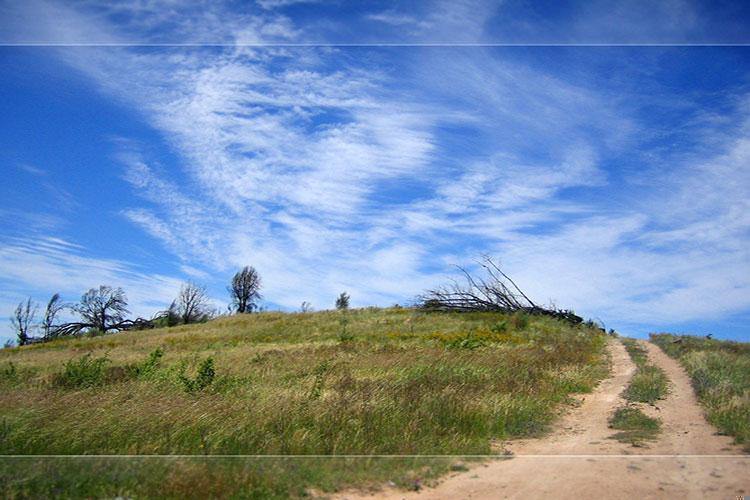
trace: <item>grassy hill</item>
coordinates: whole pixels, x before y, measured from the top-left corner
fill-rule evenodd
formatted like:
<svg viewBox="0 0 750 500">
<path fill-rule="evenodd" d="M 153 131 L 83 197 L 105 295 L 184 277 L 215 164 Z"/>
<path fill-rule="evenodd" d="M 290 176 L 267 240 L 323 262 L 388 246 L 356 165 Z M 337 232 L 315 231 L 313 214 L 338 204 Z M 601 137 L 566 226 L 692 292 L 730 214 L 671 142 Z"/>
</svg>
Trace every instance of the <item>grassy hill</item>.
<svg viewBox="0 0 750 500">
<path fill-rule="evenodd" d="M 705 408 L 707 419 L 723 433 L 734 437 L 737 443 L 743 444 L 745 449 L 750 451 L 750 343 L 744 343 L 689 336 L 679 336 L 663 333 L 651 335 L 651 341 L 658 345 L 669 355 L 679 360 L 689 375 L 698 398 Z"/>
<path fill-rule="evenodd" d="M 605 336 L 595 328 L 570 325 L 548 317 L 487 313 L 428 313 L 395 308 L 297 314 L 265 313 L 224 318 L 204 324 L 65 340 L 0 351 L 0 449 L 4 455 L 140 455 L 127 458 L 2 458 L 0 477 L 3 496 L 117 496 L 204 497 L 208 496 L 267 497 L 303 496 L 310 491 L 332 491 L 348 484 L 390 480 L 411 488 L 449 469 L 456 460 L 449 457 L 402 457 L 406 455 L 467 455 L 492 453 L 491 440 L 542 433 L 571 393 L 586 392 L 606 373 Z M 399 457 L 312 457 L 308 455 L 403 455 Z M 221 457 L 217 455 L 293 455 L 297 457 Z M 190 455 L 190 457 L 154 457 L 154 455 Z"/>
</svg>

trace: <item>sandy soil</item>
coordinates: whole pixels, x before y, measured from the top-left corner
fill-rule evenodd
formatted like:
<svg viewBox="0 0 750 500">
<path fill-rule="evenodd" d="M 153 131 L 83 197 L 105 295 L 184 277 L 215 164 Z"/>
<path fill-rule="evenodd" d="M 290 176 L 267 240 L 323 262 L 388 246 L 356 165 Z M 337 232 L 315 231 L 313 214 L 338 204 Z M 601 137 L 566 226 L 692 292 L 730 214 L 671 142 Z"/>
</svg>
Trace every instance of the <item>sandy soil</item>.
<svg viewBox="0 0 750 500">
<path fill-rule="evenodd" d="M 619 498 L 703 498 L 734 499 L 737 495 L 750 494 L 750 456 L 732 444 L 731 438 L 717 435 L 715 429 L 707 423 L 693 393 L 688 377 L 676 361 L 667 356 L 657 347 L 645 341 L 651 362 L 665 370 L 671 382 L 670 395 L 655 406 L 642 405 L 644 412 L 661 417 L 663 426 L 659 439 L 645 447 L 635 447 L 609 438 L 615 432 L 607 426 L 608 417 L 625 401 L 620 397 L 635 369 L 622 343 L 612 338 L 608 344 L 612 359 L 612 375 L 602 382 L 593 393 L 581 397 L 581 403 L 564 416 L 554 432 L 543 438 L 502 443 L 501 447 L 513 453 L 513 458 L 474 466 L 466 472 L 452 474 L 434 488 L 425 488 L 418 492 L 406 492 L 388 487 L 374 493 L 351 491 L 340 493 L 339 499 L 379 498 L 392 499 L 456 499 L 541 498 L 547 495 L 556 499 Z"/>
</svg>

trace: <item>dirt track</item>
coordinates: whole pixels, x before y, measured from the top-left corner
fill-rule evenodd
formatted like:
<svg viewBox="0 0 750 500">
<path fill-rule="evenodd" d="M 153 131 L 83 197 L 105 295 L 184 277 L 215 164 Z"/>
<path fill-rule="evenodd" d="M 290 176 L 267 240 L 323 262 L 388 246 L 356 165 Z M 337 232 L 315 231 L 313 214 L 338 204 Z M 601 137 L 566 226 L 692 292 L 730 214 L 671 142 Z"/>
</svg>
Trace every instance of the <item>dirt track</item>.
<svg viewBox="0 0 750 500">
<path fill-rule="evenodd" d="M 750 455 L 743 455 L 741 448 L 731 444 L 731 438 L 716 435 L 715 430 L 706 422 L 695 398 L 687 376 L 678 363 L 652 344 L 645 342 L 651 362 L 665 370 L 671 382 L 670 395 L 654 407 L 644 406 L 644 412 L 662 418 L 663 426 L 659 439 L 645 447 L 634 447 L 608 438 L 615 432 L 607 427 L 608 418 L 617 407 L 624 403 L 620 395 L 636 369 L 620 341 L 611 339 L 609 345 L 612 361 L 612 374 L 590 394 L 583 396 L 581 404 L 562 418 L 556 430 L 545 438 L 504 443 L 504 448 L 513 452 L 513 459 L 491 462 L 448 477 L 435 488 L 426 488 L 419 492 L 405 492 L 387 487 L 377 493 L 345 492 L 337 497 L 343 499 L 368 498 L 405 499 L 450 499 L 541 498 L 548 495 L 552 498 L 574 499 L 603 498 L 705 498 L 732 499 L 739 495 L 750 494 Z"/>
</svg>

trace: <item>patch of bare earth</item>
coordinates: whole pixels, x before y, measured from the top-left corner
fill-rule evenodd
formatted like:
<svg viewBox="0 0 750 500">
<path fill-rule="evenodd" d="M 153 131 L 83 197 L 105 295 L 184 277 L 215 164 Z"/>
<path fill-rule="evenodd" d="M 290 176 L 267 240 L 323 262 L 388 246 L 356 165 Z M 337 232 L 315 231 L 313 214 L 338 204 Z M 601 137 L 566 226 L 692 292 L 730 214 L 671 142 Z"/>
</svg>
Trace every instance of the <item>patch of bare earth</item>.
<svg viewBox="0 0 750 500">
<path fill-rule="evenodd" d="M 706 422 L 686 374 L 676 361 L 665 355 L 658 347 L 644 341 L 650 362 L 664 370 L 671 381 L 670 394 L 654 406 L 641 406 L 645 413 L 662 419 L 662 430 L 657 440 L 639 448 L 609 438 L 616 432 L 608 427 L 608 420 L 616 408 L 626 404 L 621 395 L 636 369 L 620 341 L 611 338 L 608 346 L 612 360 L 612 373 L 592 393 L 580 397 L 581 404 L 568 412 L 550 435 L 540 439 L 519 440 L 503 443 L 498 453 L 504 449 L 512 452 L 513 458 L 472 466 L 469 471 L 450 475 L 435 487 L 409 493 L 388 487 L 376 492 L 345 491 L 336 497 L 342 499 L 374 498 L 395 499 L 456 499 L 541 498 L 546 495 L 561 499 L 614 498 L 706 498 L 731 499 L 750 492 L 750 456 L 743 453 L 740 447 L 732 445 L 731 438 L 717 435 L 715 429 Z"/>
</svg>

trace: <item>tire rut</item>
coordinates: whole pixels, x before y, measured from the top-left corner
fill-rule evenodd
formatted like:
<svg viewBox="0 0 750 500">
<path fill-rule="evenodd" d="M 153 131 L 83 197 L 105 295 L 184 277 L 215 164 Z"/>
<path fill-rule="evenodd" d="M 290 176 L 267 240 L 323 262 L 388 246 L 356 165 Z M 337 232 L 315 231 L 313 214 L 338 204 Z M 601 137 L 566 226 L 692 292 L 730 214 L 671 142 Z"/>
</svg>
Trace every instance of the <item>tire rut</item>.
<svg viewBox="0 0 750 500">
<path fill-rule="evenodd" d="M 676 495 L 682 498 L 727 498 L 750 493 L 750 456 L 746 455 L 726 437 L 716 435 L 716 431 L 706 422 L 686 374 L 676 361 L 669 358 L 657 347 L 647 342 L 641 342 L 648 351 L 649 360 L 666 372 L 671 382 L 669 395 L 648 411 L 663 420 L 663 429 L 657 440 L 645 447 L 634 447 L 609 438 L 615 432 L 607 426 L 613 412 L 625 402 L 621 395 L 636 369 L 621 342 L 609 338 L 608 347 L 612 363 L 610 376 L 601 382 L 592 393 L 580 396 L 581 403 L 563 416 L 553 432 L 544 438 L 519 440 L 503 443 L 503 447 L 513 453 L 513 458 L 472 466 L 469 471 L 450 475 L 433 488 L 427 488 L 419 492 L 405 492 L 391 487 L 372 493 L 350 490 L 335 496 L 341 499 L 373 498 L 396 499 L 461 499 L 536 498 L 546 495 L 564 499 L 578 499 L 604 495 L 609 498 L 660 498 Z"/>
</svg>

